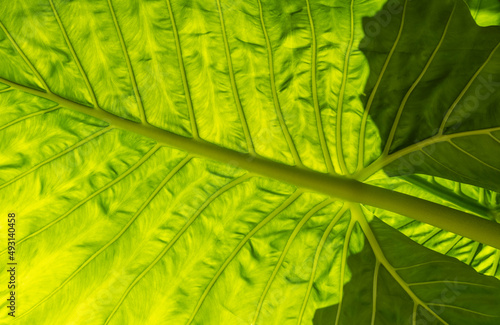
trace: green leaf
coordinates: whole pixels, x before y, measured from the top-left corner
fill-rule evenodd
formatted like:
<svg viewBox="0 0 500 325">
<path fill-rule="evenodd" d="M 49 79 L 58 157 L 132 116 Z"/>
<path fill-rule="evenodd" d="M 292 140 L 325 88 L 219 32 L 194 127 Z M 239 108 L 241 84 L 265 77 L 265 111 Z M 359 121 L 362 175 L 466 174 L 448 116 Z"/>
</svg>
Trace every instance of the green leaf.
<svg viewBox="0 0 500 325">
<path fill-rule="evenodd" d="M 100 1 L 24 0 L 0 5 L 0 216 L 15 214 L 15 223 L 0 222 L 0 242 L 16 241 L 15 250 L 1 246 L 1 323 L 14 324 L 498 324 L 500 298 L 499 151 L 500 145 L 499 84 L 500 80 L 500 27 L 478 27 L 496 24 L 497 11 L 492 2 L 438 1 L 402 1 L 308 0 L 276 1 L 112 0 Z"/>
<path fill-rule="evenodd" d="M 315 317 L 314 324 L 333 324 L 332 319 L 336 319 L 339 323 L 352 324 L 461 324 L 473 319 L 477 324 L 496 324 L 499 318 L 497 307 L 500 298 L 497 294 L 499 289 L 498 282 L 493 278 L 485 278 L 472 271 L 463 264 L 454 259 L 429 251 L 413 242 L 382 222 L 375 218 L 369 226 L 361 221 L 361 227 L 365 232 L 365 245 L 361 252 L 350 255 L 346 261 L 353 271 L 351 281 L 346 286 L 342 303 L 319 310 Z M 492 292 L 492 300 L 482 300 L 482 295 L 488 292 Z M 359 214 L 361 209 L 355 209 Z"/>
<path fill-rule="evenodd" d="M 488 30 L 475 28 L 475 24 L 461 2 L 451 1 L 452 5 L 435 4 L 424 8 L 433 12 L 433 18 L 425 24 L 417 24 L 417 12 L 423 5 L 408 5 L 404 20 L 390 22 L 400 29 L 397 37 L 382 33 L 372 39 L 368 38 L 363 50 L 371 62 L 374 79 L 368 81 L 365 93 L 369 94 L 365 113 L 372 116 L 378 127 L 382 141 L 382 155 L 358 175 L 362 180 L 381 168 L 385 169 L 389 175 L 400 175 L 420 173 L 443 177 L 500 191 L 499 183 L 494 180 L 500 177 L 500 164 L 496 154 L 500 147 L 500 116 L 498 112 L 500 77 L 500 50 L 500 33 L 497 27 Z M 414 46 L 422 50 L 422 56 L 408 56 Z M 409 78 L 396 78 L 402 73 Z M 466 51 L 461 48 L 474 48 L 474 51 Z M 423 112 L 422 107 L 433 107 Z"/>
<path fill-rule="evenodd" d="M 499 266 L 500 254 L 499 250 L 464 237 L 421 222 L 392 213 L 386 210 L 377 209 L 373 212 L 382 220 L 400 231 L 420 244 L 446 255 L 454 257 L 467 264 L 472 265 L 479 273 L 500 277 L 500 270 Z M 498 211 L 500 211 L 500 204 L 497 193 L 472 186 L 443 179 L 420 175 L 413 175 L 392 179 L 383 179 L 371 182 L 380 186 L 389 187 L 396 191 L 424 198 L 424 199 L 466 211 L 481 216 L 485 216 L 498 222 Z"/>
<path fill-rule="evenodd" d="M 495 0 L 465 0 L 469 7 L 472 15 L 474 19 L 478 25 L 483 26 L 500 25 L 500 2 Z"/>
</svg>

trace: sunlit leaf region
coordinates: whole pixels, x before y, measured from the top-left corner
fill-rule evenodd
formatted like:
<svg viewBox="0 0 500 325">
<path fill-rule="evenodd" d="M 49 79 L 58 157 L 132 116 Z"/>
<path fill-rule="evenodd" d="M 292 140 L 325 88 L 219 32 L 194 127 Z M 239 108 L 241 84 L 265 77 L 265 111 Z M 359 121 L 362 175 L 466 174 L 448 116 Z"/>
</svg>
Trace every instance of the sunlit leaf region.
<svg viewBox="0 0 500 325">
<path fill-rule="evenodd" d="M 500 317 L 500 1 L 493 0 L 149 0 L 0 0 L 0 324 L 25 325 L 291 325 L 499 325 Z"/>
</svg>

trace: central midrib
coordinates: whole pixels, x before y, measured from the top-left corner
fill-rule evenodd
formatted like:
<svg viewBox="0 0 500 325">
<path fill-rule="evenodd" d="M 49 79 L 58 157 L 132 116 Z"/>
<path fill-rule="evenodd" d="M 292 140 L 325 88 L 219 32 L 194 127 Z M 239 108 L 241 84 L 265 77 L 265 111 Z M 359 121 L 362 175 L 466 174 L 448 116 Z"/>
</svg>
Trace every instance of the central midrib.
<svg viewBox="0 0 500 325">
<path fill-rule="evenodd" d="M 318 192 L 343 200 L 369 205 L 398 213 L 488 245 L 500 249 L 500 224 L 457 210 L 415 197 L 367 184 L 341 176 L 325 174 L 304 168 L 285 165 L 263 158 L 241 153 L 212 144 L 202 140 L 180 136 L 152 126 L 146 123 L 138 123 L 124 119 L 109 113 L 101 109 L 94 109 L 63 98 L 55 94 L 29 88 L 1 78 L 0 81 L 16 89 L 56 102 L 60 105 L 107 122 L 112 126 L 136 133 L 156 140 L 160 144 L 177 148 L 195 155 L 211 159 L 242 168 L 254 173 L 289 183 L 301 188 Z"/>
</svg>

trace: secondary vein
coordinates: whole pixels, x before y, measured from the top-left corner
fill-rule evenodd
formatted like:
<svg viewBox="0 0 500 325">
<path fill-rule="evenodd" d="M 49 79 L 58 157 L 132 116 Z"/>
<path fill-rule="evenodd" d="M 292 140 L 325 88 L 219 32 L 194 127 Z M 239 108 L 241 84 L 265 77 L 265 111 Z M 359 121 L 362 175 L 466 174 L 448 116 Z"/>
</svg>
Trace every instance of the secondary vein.
<svg viewBox="0 0 500 325">
<path fill-rule="evenodd" d="M 21 239 L 16 243 L 19 245 L 24 242 L 48 229 L 71 214 L 76 210 L 88 202 L 101 193 L 105 191 L 110 188 L 130 174 L 137 169 L 147 161 L 160 147 L 160 145 L 155 145 L 154 147 L 133 165 L 125 172 L 110 182 L 82 200 L 65 213 L 57 218 L 36 231 Z"/>
<path fill-rule="evenodd" d="M 38 71 L 24 53 L 13 38 L 2 22 L 0 20 L 0 27 L 4 32 L 11 43 L 22 58 L 42 84 L 46 92 L 50 92 L 50 90 L 47 84 Z"/>
<path fill-rule="evenodd" d="M 205 289 L 195 307 L 187 323 L 187 325 L 191 324 L 209 293 L 223 272 L 229 264 L 240 251 L 242 248 L 254 234 L 273 219 L 280 213 L 290 206 L 294 202 L 299 198 L 302 193 L 302 190 L 297 190 L 277 208 L 264 219 L 260 222 L 241 240 L 237 246 L 219 269 Z"/>
<path fill-rule="evenodd" d="M 278 120 L 292 156 L 296 165 L 300 167 L 303 167 L 299 154 L 296 147 L 290 134 L 287 126 L 284 120 L 276 89 L 274 67 L 272 49 L 269 38 L 266 28 L 264 20 L 263 11 L 261 0 L 256 0 L 258 1 L 260 16 L 261 25 L 266 43 L 266 47 L 268 54 L 268 62 L 270 74 L 271 91 L 272 93 L 275 110 Z"/>
<path fill-rule="evenodd" d="M 365 137 L 366 131 L 366 126 L 368 119 L 369 113 L 373 103 L 374 98 L 377 92 L 383 77 L 387 69 L 389 63 L 393 55 L 401 37 L 404 25 L 407 5 L 407 0 L 405 1 L 402 14 L 402 18 L 398 34 L 385 61 L 381 71 L 378 77 L 374 87 L 368 99 L 366 107 L 364 112 L 360 129 L 361 131 L 359 141 L 359 155 L 357 167 L 358 173 L 364 166 Z"/>
<path fill-rule="evenodd" d="M 108 4 L 110 11 L 114 24 L 120 43 L 129 73 L 131 80 L 133 89 L 139 108 L 139 112 L 142 123 L 147 124 L 147 119 L 141 97 L 138 88 L 135 75 L 133 70 L 128 52 L 125 43 L 122 33 L 119 26 L 113 6 L 111 0 L 108 0 Z"/>
<path fill-rule="evenodd" d="M 342 174 L 346 175 L 350 173 L 349 172 L 346 165 L 343 148 L 342 137 L 342 121 L 344 105 L 344 99 L 347 82 L 347 77 L 349 70 L 349 64 L 354 38 L 354 0 L 351 0 L 350 5 L 350 37 L 346 52 L 345 54 L 343 71 L 340 91 L 339 96 L 337 109 L 336 124 L 336 147 L 337 155 Z"/>
<path fill-rule="evenodd" d="M 231 85 L 233 96 L 235 102 L 242 126 L 247 145 L 247 148 L 250 154 L 251 155 L 255 155 L 255 151 L 250 134 L 248 123 L 245 117 L 245 114 L 242 107 L 240 98 L 236 84 L 235 76 L 232 61 L 229 45 L 226 32 L 223 14 L 220 3 L 220 0 L 217 0 L 217 3 L 220 21 L 223 39 L 226 56 L 229 72 Z"/>
<path fill-rule="evenodd" d="M 91 97 L 95 108 L 99 108 L 99 107 L 95 93 L 91 85 L 87 75 L 84 70 L 78 57 L 70 40 L 66 30 L 52 0 L 48 0 L 52 9 L 54 15 L 62 33 L 66 43 L 81 74 Z"/>
<path fill-rule="evenodd" d="M 199 134 L 193 107 L 185 69 L 180 42 L 179 35 L 175 21 L 175 19 L 170 1 L 171 0 L 166 0 L 167 5 L 172 26 L 172 30 L 174 37 L 179 67 L 181 74 L 182 81 L 190 118 L 191 128 L 192 135 L 194 139 L 199 139 Z"/>
<path fill-rule="evenodd" d="M 7 186 L 33 172 L 45 165 L 58 158 L 72 151 L 90 141 L 109 131 L 114 128 L 111 125 L 101 130 L 76 143 L 66 149 L 55 155 L 39 163 L 28 170 L 18 175 L 17 176 L 1 185 L 0 184 L 0 189 L 1 189 Z"/>
<path fill-rule="evenodd" d="M 446 321 L 439 316 L 434 310 L 429 307 L 430 303 L 426 303 L 419 298 L 410 288 L 406 282 L 401 277 L 387 259 L 385 255 L 369 225 L 366 219 L 363 215 L 361 208 L 358 204 L 353 204 L 351 210 L 353 214 L 353 218 L 358 222 L 370 245 L 377 259 L 384 267 L 393 278 L 410 297 L 413 301 L 421 306 L 427 310 L 433 316 L 444 324 L 449 325 Z"/>
<path fill-rule="evenodd" d="M 327 166 L 327 171 L 331 174 L 335 173 L 330 153 L 327 144 L 320 111 L 317 90 L 317 41 L 315 31 L 314 23 L 312 15 L 310 1 L 306 0 L 307 7 L 310 26 L 311 30 L 312 44 L 312 60 L 311 64 L 312 84 L 312 92 L 314 109 L 315 109 L 317 129 L 318 129 L 318 134 L 326 166 Z"/>
<path fill-rule="evenodd" d="M 47 109 L 46 109 L 36 112 L 26 115 L 7 123 L 7 124 L 0 126 L 0 131 L 18 123 L 22 121 L 30 118 L 33 117 L 54 111 L 60 109 L 60 106 L 57 105 L 57 106 Z"/>
<path fill-rule="evenodd" d="M 135 286 L 165 255 L 169 250 L 186 231 L 190 226 L 204 210 L 210 204 L 217 198 L 224 193 L 232 188 L 245 181 L 249 179 L 253 175 L 249 174 L 246 174 L 235 179 L 219 189 L 211 195 L 209 199 L 204 202 L 200 207 L 193 215 L 184 225 L 177 233 L 168 244 L 146 268 L 141 272 L 127 288 L 114 308 L 108 316 L 104 324 L 105 325 L 109 324 L 112 318 L 124 301 L 130 292 Z"/>
<path fill-rule="evenodd" d="M 323 234 L 318 244 L 315 254 L 307 288 L 298 318 L 297 325 L 301 325 L 302 321 L 307 305 L 311 292 L 313 286 L 318 265 L 320 256 L 328 237 L 331 233 L 334 227 L 343 216 L 348 207 L 344 206 L 337 214 L 328 225 Z"/>
<path fill-rule="evenodd" d="M 409 98 L 422 79 L 426 73 L 442 45 L 446 36 L 455 10 L 456 2 L 454 2 L 454 6 L 448 19 L 441 37 L 436 47 L 432 53 L 426 64 L 421 72 L 410 88 L 405 95 L 402 101 L 398 110 L 392 126 L 385 146 L 382 155 L 387 155 L 390 150 L 393 143 L 398 126 L 403 112 L 407 102 Z"/>
<path fill-rule="evenodd" d="M 253 318 L 250 324 L 256 324 L 259 314 L 264 302 L 266 296 L 278 272 L 281 267 L 290 247 L 298 234 L 307 221 L 315 214 L 322 209 L 331 204 L 332 204 L 333 200 L 331 199 L 327 199 L 321 203 L 316 206 L 307 213 L 296 226 L 287 241 L 280 255 L 280 257 L 274 268 L 272 273 L 261 295 Z"/>
<path fill-rule="evenodd" d="M 146 200 L 122 229 L 108 242 L 103 246 L 84 262 L 74 271 L 57 287 L 49 294 L 39 301 L 25 312 L 19 315 L 18 318 L 22 317 L 29 313 L 42 304 L 55 294 L 61 289 L 69 282 L 84 268 L 104 251 L 120 238 L 130 227 L 141 214 L 144 210 L 175 174 L 191 160 L 191 156 L 187 156 L 175 167 L 171 170 L 160 184 L 156 188 L 153 192 Z"/>
</svg>

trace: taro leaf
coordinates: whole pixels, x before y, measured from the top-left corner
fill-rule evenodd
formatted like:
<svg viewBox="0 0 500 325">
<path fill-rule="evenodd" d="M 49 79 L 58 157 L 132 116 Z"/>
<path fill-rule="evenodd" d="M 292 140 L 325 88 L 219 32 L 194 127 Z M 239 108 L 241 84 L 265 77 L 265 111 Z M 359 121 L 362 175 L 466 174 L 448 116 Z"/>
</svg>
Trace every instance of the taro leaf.
<svg viewBox="0 0 500 325">
<path fill-rule="evenodd" d="M 496 0 L 465 0 L 469 7 L 472 15 L 474 19 L 478 25 L 483 26 L 500 25 L 500 1 Z"/>
<path fill-rule="evenodd" d="M 345 292 L 341 303 L 317 311 L 314 321 L 315 324 L 407 324 L 460 324 L 467 323 L 473 313 L 476 324 L 496 324 L 499 314 L 497 306 L 500 302 L 497 293 L 499 289 L 497 281 L 492 278 L 480 277 L 455 259 L 432 252 L 413 242 L 376 218 L 369 225 L 361 223 L 357 231 L 365 231 L 365 244 L 362 251 L 347 257 L 347 265 L 351 265 L 352 274 L 351 280 L 344 288 Z M 494 299 L 486 301 L 480 296 L 486 291 L 490 291 Z M 354 209 L 355 213 L 361 213 L 361 209 Z"/>
<path fill-rule="evenodd" d="M 365 91 L 368 95 L 365 114 L 370 114 L 378 126 L 382 143 L 382 155 L 358 175 L 362 179 L 383 167 L 389 175 L 400 175 L 420 173 L 443 177 L 499 191 L 500 163 L 498 156 L 500 149 L 500 112 L 498 105 L 500 98 L 500 31 L 499 27 L 477 28 L 462 2 L 446 1 L 451 5 L 442 3 L 429 5 L 424 2 L 409 2 L 399 20 L 393 18 L 388 28 L 399 29 L 397 35 L 380 33 L 375 37 L 366 39 L 363 49 L 371 63 L 371 75 Z M 434 13 L 423 24 L 416 13 L 425 10 Z M 419 55 L 412 55 L 413 48 L 419 48 Z"/>
<path fill-rule="evenodd" d="M 3 286 L 0 321 L 9 324 L 309 324 L 389 324 L 499 324 L 500 281 L 497 277 L 500 227 L 494 222 L 498 187 L 498 92 L 485 92 L 499 80 L 498 27 L 478 28 L 464 1 L 299 1 L 85 0 L 0 1 L 0 214 L 16 213 L 16 236 L 8 236 L 6 220 L 0 224 L 0 241 L 16 237 L 15 253 L 2 246 L 1 257 L 16 262 L 16 318 L 9 316 L 11 292 Z M 472 112 L 462 104 L 483 84 L 477 106 Z M 1 263 L 0 283 L 9 283 L 8 264 Z M 467 256 L 459 248 L 466 240 Z"/>
</svg>

